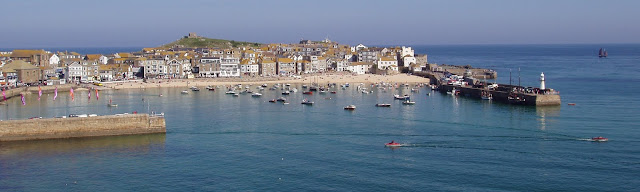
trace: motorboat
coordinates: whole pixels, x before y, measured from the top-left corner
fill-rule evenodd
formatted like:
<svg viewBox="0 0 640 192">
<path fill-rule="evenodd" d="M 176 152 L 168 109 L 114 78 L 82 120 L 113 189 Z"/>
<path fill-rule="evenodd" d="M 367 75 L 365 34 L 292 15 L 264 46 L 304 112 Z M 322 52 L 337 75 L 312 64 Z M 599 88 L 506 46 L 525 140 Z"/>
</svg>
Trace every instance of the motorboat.
<svg viewBox="0 0 640 192">
<path fill-rule="evenodd" d="M 274 103 L 278 100 L 275 99 L 271 99 L 273 100 L 269 100 L 269 102 Z"/>
<path fill-rule="evenodd" d="M 301 86 L 304 88 L 306 88 L 309 87 L 305 84 Z"/>
<path fill-rule="evenodd" d="M 301 102 L 301 104 L 306 105 L 313 105 L 314 103 L 315 102 L 305 99 Z"/>
<path fill-rule="evenodd" d="M 410 96 L 408 95 L 401 96 L 396 94 L 395 96 L 394 94 L 394 99 L 401 100 L 409 100 L 410 98 Z"/>
<path fill-rule="evenodd" d="M 215 91 L 215 88 L 210 86 L 207 86 L 206 89 L 210 91 Z"/>
<path fill-rule="evenodd" d="M 238 97 L 240 95 L 237 93 L 233 93 L 234 98 L 235 97 Z"/>
<path fill-rule="evenodd" d="M 286 98 L 282 97 L 281 97 L 276 100 L 280 102 L 285 102 L 286 100 Z"/>
<path fill-rule="evenodd" d="M 376 107 L 391 107 L 391 104 L 379 103 L 380 104 L 376 104 Z"/>
<path fill-rule="evenodd" d="M 313 93 L 312 91 L 306 91 L 304 92 L 303 93 L 303 94 L 310 95 L 314 94 Z"/>
<path fill-rule="evenodd" d="M 334 91 L 329 92 L 332 94 L 336 94 L 338 92 Z"/>
<path fill-rule="evenodd" d="M 356 106 L 354 105 L 349 105 L 343 108 L 346 110 L 355 110 L 356 108 Z"/>
<path fill-rule="evenodd" d="M 259 97 L 263 95 L 260 93 L 254 93 L 253 92 L 252 97 Z"/>
<path fill-rule="evenodd" d="M 402 144 L 398 143 L 394 142 L 396 141 L 392 141 L 389 143 L 385 143 L 385 146 L 388 147 L 399 147 L 403 146 Z"/>
<path fill-rule="evenodd" d="M 590 139 L 590 141 L 597 142 L 604 142 L 608 141 L 608 138 L 603 138 L 605 137 L 597 136 L 599 137 L 594 137 Z"/>
<path fill-rule="evenodd" d="M 280 94 L 284 95 L 289 95 L 290 93 L 290 91 L 285 91 Z"/>
<path fill-rule="evenodd" d="M 238 94 L 234 91 L 232 90 L 228 90 L 230 91 L 225 92 L 225 94 Z"/>
<path fill-rule="evenodd" d="M 415 103 L 415 101 L 407 100 L 406 100 L 402 102 L 404 105 L 414 105 Z"/>
<path fill-rule="evenodd" d="M 183 90 L 182 92 L 181 90 L 181 94 L 188 94 L 188 91 L 187 90 Z"/>
<path fill-rule="evenodd" d="M 262 84 L 261 87 L 268 87 L 268 85 L 266 84 Z"/>
</svg>

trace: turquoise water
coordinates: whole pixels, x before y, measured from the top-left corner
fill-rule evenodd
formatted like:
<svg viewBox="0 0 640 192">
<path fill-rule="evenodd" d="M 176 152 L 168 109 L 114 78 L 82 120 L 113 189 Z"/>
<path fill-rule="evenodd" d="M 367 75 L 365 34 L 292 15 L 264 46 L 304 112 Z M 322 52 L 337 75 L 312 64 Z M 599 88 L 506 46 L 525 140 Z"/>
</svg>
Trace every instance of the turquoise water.
<svg viewBox="0 0 640 192">
<path fill-rule="evenodd" d="M 77 91 L 75 101 L 71 101 L 67 94 L 62 92 L 54 103 L 50 94 L 39 102 L 36 95 L 27 95 L 27 106 L 22 106 L 17 99 L 10 100 L 8 106 L 0 106 L 0 119 L 40 116 L 47 117 L 86 113 L 107 114 L 155 111 L 166 113 L 167 134 L 0 143 L 0 191 L 83 191 L 99 189 L 111 191 L 151 190 L 164 191 L 292 191 L 296 190 L 321 191 L 416 191 L 439 190 L 464 191 L 637 191 L 640 186 L 640 146 L 638 94 L 640 49 L 639 45 L 605 45 L 611 57 L 599 60 L 593 55 L 600 46 L 578 45 L 526 45 L 521 46 L 435 46 L 413 47 L 419 52 L 428 52 L 430 62 L 490 67 L 498 71 L 502 83 L 508 82 L 509 68 L 517 82 L 517 67 L 521 70 L 521 85 L 536 86 L 539 73 L 546 72 L 547 86 L 561 91 L 564 105 L 555 107 L 531 107 L 513 106 L 468 98 L 444 95 L 424 88 L 418 93 L 411 93 L 408 89 L 374 90 L 373 94 L 362 94 L 353 86 L 346 90 L 337 89 L 337 94 L 305 96 L 300 92 L 288 96 L 290 105 L 266 102 L 281 96 L 278 91 L 265 90 L 259 99 L 244 94 L 234 98 L 220 90 L 193 92 L 184 96 L 179 88 L 103 91 L 98 102 L 94 96 L 88 101 L 85 92 Z M 417 105 L 405 106 L 391 96 L 398 93 L 410 94 Z M 407 148 L 385 148 L 383 144 L 392 140 L 407 144 Z M 608 137 L 611 141 L 604 143 L 589 142 L 584 139 L 594 136 Z M 304 106 L 299 103 L 305 97 L 317 102 L 312 106 Z M 357 106 L 356 111 L 346 111 L 341 108 L 351 103 Z M 376 108 L 375 103 L 392 103 L 391 108 Z M 120 107 L 106 108 L 109 97 Z M 565 103 L 577 103 L 571 107 Z"/>
</svg>

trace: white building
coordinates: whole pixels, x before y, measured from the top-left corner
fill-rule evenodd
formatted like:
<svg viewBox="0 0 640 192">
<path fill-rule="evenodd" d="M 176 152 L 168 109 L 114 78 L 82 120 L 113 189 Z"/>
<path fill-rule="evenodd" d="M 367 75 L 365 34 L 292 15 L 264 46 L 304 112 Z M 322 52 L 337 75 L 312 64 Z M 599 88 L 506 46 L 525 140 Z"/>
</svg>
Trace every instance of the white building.
<svg viewBox="0 0 640 192">
<path fill-rule="evenodd" d="M 60 59 L 57 54 L 51 54 L 51 57 L 49 59 L 49 64 L 52 65 L 56 65 L 56 66 L 60 63 Z"/>
<path fill-rule="evenodd" d="M 378 69 L 383 70 L 391 69 L 393 71 L 398 71 L 398 61 L 395 59 L 391 57 L 382 57 L 378 60 L 377 64 Z"/>
<path fill-rule="evenodd" d="M 221 58 L 219 77 L 239 77 L 240 75 L 239 58 L 231 57 L 227 57 L 225 58 Z"/>
<path fill-rule="evenodd" d="M 373 63 L 367 62 L 352 62 L 350 66 L 347 67 L 347 70 L 357 74 L 359 75 L 364 74 L 369 72 L 373 65 Z"/>
<path fill-rule="evenodd" d="M 83 76 L 84 71 L 83 66 L 76 62 L 72 63 L 73 64 L 68 65 L 66 70 L 67 72 L 67 77 L 69 81 L 78 81 L 83 80 Z"/>
</svg>

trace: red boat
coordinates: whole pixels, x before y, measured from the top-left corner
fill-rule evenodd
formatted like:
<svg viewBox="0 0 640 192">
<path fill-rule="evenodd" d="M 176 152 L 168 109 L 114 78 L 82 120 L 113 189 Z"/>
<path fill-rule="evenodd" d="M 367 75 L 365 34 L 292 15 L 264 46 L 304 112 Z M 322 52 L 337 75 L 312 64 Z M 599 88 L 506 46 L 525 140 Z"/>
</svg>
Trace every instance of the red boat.
<svg viewBox="0 0 640 192">
<path fill-rule="evenodd" d="M 303 94 L 310 95 L 311 95 L 314 93 L 310 91 L 306 91 L 304 92 L 303 93 Z"/>
<path fill-rule="evenodd" d="M 595 137 L 591 138 L 591 141 L 596 142 L 604 142 L 608 141 L 608 138 L 601 137 L 599 136 L 600 137 Z"/>
<path fill-rule="evenodd" d="M 394 142 L 396 141 L 391 141 L 390 143 L 386 143 L 385 146 L 388 147 L 400 147 L 403 145 L 399 143 Z"/>
<path fill-rule="evenodd" d="M 336 94 L 336 91 L 331 91 L 331 94 Z"/>
</svg>

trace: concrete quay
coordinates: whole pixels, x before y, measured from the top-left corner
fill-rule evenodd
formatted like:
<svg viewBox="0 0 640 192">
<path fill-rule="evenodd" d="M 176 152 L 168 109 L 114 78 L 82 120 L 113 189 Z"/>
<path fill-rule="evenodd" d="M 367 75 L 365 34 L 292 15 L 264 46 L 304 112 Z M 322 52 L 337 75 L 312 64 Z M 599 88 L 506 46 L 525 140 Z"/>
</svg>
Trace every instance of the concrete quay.
<svg viewBox="0 0 640 192">
<path fill-rule="evenodd" d="M 101 136 L 128 135 L 158 133 L 166 133 L 166 126 L 164 116 L 151 116 L 147 114 L 125 114 L 123 115 L 115 115 L 88 117 L 58 118 L 42 119 L 11 120 L 5 121 L 0 121 L 0 142 L 5 141 L 32 140 L 88 137 Z"/>
<path fill-rule="evenodd" d="M 455 88 L 456 91 L 459 91 L 458 95 L 481 99 L 482 94 L 483 90 L 492 95 L 494 101 L 497 101 L 510 104 L 515 104 L 531 106 L 554 106 L 561 105 L 561 99 L 559 94 L 541 94 L 518 92 L 508 92 L 513 86 L 505 85 L 500 85 L 497 87 L 503 88 L 497 90 L 473 87 L 469 86 L 464 86 L 448 85 L 444 84 L 439 86 L 439 90 L 443 93 L 450 92 Z M 515 95 L 520 98 L 524 98 L 524 102 L 513 102 L 509 97 L 510 94 Z"/>
</svg>

